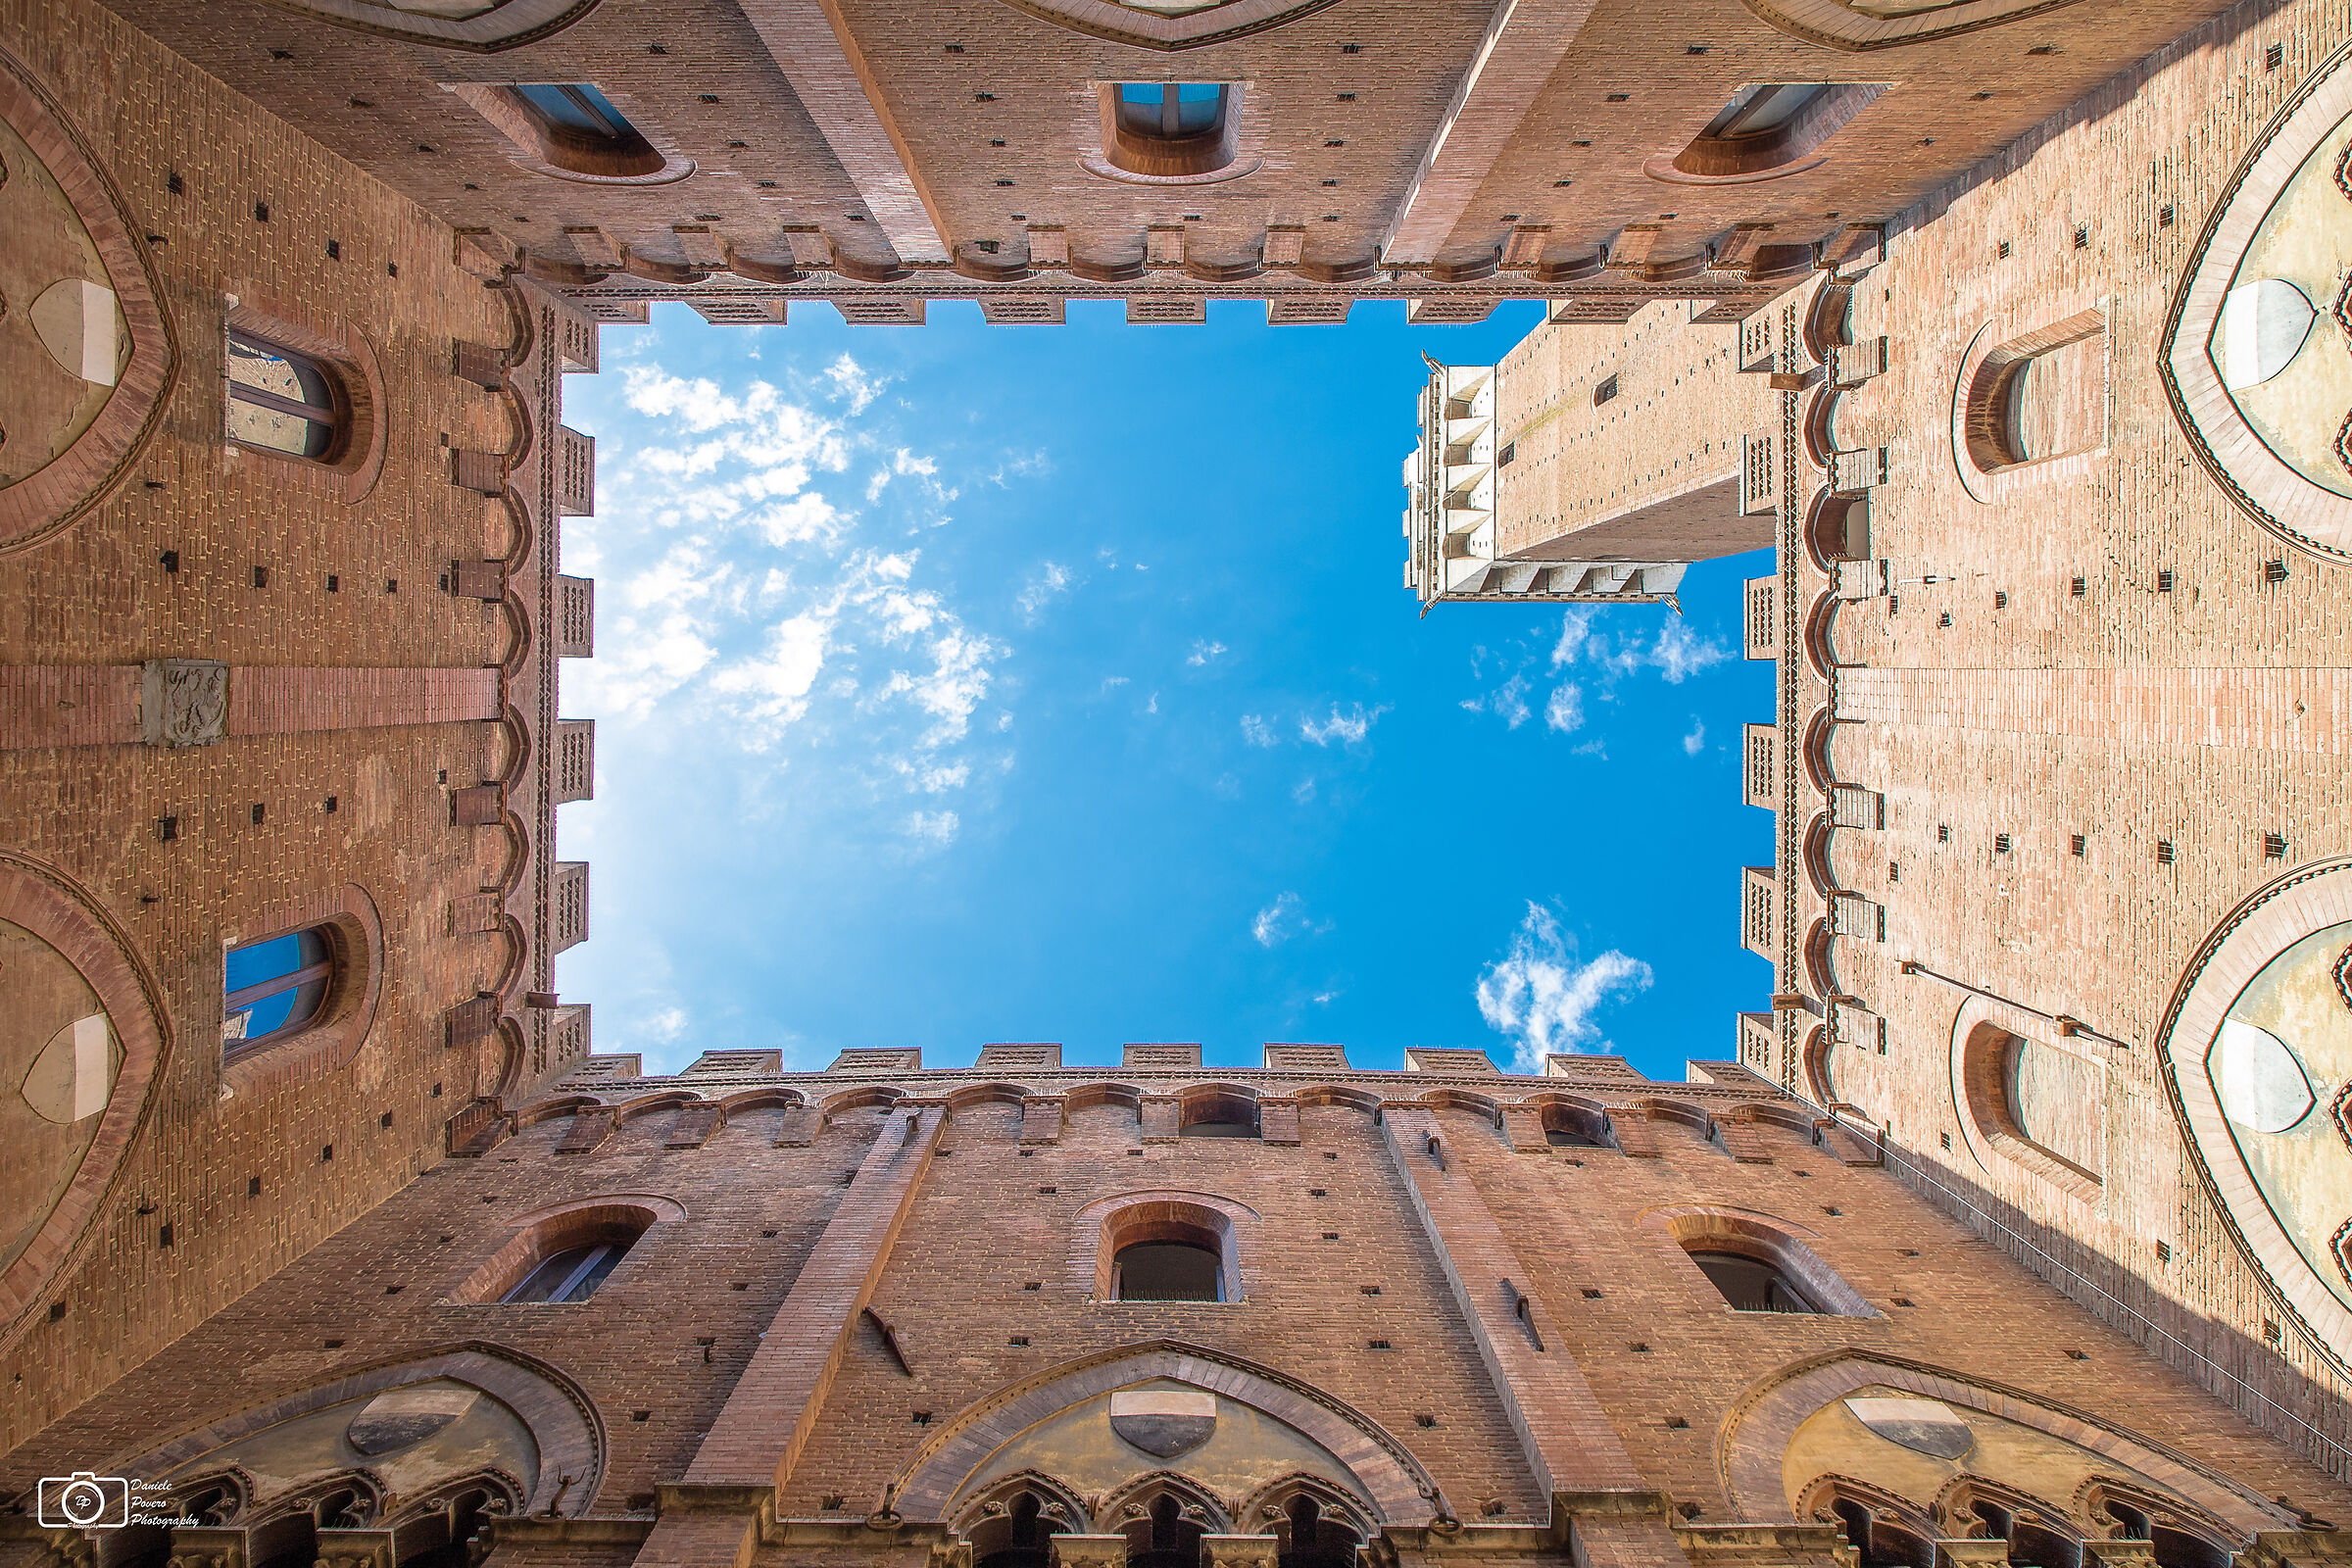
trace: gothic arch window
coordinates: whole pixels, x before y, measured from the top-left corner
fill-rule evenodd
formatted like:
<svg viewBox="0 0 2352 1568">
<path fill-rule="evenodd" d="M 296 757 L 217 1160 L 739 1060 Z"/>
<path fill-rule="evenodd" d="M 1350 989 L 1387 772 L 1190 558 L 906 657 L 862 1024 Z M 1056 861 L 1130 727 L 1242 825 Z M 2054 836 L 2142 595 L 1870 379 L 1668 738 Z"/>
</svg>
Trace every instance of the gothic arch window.
<svg viewBox="0 0 2352 1568">
<path fill-rule="evenodd" d="M 223 959 L 224 986 L 222 1038 L 224 1055 L 232 1055 L 303 1031 L 320 1016 L 336 987 L 338 935 L 330 924 L 322 924 L 229 948 Z"/>
<path fill-rule="evenodd" d="M 1974 1023 L 1966 1034 L 1958 1066 L 1962 1101 L 1978 1137 L 1994 1152 L 2022 1166 L 2078 1200 L 2095 1202 L 2100 1192 L 2106 1096 L 2103 1070 L 2096 1064 L 2041 1042 L 2012 1033 L 1987 1020 Z"/>
<path fill-rule="evenodd" d="M 1933 1544 L 1936 1534 L 1932 1525 L 1912 1509 L 1887 1496 L 1874 1495 L 1851 1483 L 1831 1480 L 1808 1489 L 1807 1495 L 1813 1518 L 1837 1524 L 1859 1557 L 1859 1568 L 1936 1568 L 1938 1555 Z"/>
<path fill-rule="evenodd" d="M 1334 1516 L 1312 1493 L 1301 1490 L 1284 1505 L 1278 1532 L 1283 1545 L 1278 1557 L 1278 1568 L 1353 1568 L 1357 1548 L 1363 1544 L 1361 1534 L 1344 1517 Z"/>
<path fill-rule="evenodd" d="M 245 446 L 331 465 L 348 446 L 352 403 L 340 374 L 328 364 L 232 326 L 227 338 L 229 438 Z"/>
<path fill-rule="evenodd" d="M 1193 179 L 1239 172 L 1241 109 L 1244 89 L 1240 83 L 1163 81 L 1107 83 L 1100 87 L 1103 168 L 1096 172 L 1146 179 Z"/>
<path fill-rule="evenodd" d="M 1126 1561 L 1130 1568 L 1207 1568 L 1202 1538 L 1227 1532 L 1230 1524 L 1214 1497 L 1194 1483 L 1171 1472 L 1158 1472 L 1106 1502 L 1104 1509 L 1108 1530 L 1127 1538 Z"/>
<path fill-rule="evenodd" d="M 1822 162 L 1821 148 L 1886 88 L 1884 83 L 1762 82 L 1740 87 L 1707 124 L 1672 161 L 1652 160 L 1646 170 L 1655 177 L 1676 181 L 1745 182 L 1799 172 Z"/>
<path fill-rule="evenodd" d="M 993 1499 L 984 1506 L 982 1519 L 968 1532 L 975 1568 L 1052 1568 L 1051 1537 L 1070 1530 L 1066 1513 L 1059 1517 L 1048 1511 L 1054 1501 L 1031 1488 L 1022 1488 L 1010 1499 Z"/>
</svg>

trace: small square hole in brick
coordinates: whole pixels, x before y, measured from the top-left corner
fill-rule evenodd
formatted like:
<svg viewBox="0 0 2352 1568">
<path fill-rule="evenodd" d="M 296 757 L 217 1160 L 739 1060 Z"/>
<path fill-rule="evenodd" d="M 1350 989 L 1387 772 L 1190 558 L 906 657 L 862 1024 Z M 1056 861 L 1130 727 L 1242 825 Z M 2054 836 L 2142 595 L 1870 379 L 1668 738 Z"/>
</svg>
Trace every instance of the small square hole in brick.
<svg viewBox="0 0 2352 1568">
<path fill-rule="evenodd" d="M 1433 1413 L 1422 1412 L 1415 1414 L 1414 1419 L 1416 1426 L 1423 1429 L 1433 1429 L 1439 1424 L 1436 1417 Z"/>
<path fill-rule="evenodd" d="M 764 1239 L 774 1239 L 779 1235 L 778 1231 L 773 1229 L 763 1229 L 760 1236 Z"/>
<path fill-rule="evenodd" d="M 1327 1197 L 1327 1189 L 1321 1188 L 1312 1188 L 1308 1190 L 1308 1196 L 1312 1198 L 1321 1199 Z"/>
<path fill-rule="evenodd" d="M 1949 842 L 1951 835 L 1949 826 L 1945 824 L 1938 824 L 1936 834 L 1938 842 Z"/>
<path fill-rule="evenodd" d="M 252 568 L 252 585 L 258 589 L 266 589 L 269 584 L 269 569 L 265 566 L 257 565 Z"/>
<path fill-rule="evenodd" d="M 1341 1239 L 1341 1233 L 1333 1232 L 1325 1232 L 1321 1234 L 1321 1239 L 1328 1241 L 1335 1241 Z"/>
<path fill-rule="evenodd" d="M 1687 1418 L 1680 1416 L 1671 1416 L 1665 1419 L 1665 1426 L 1671 1430 L 1687 1430 L 1690 1424 Z"/>
<path fill-rule="evenodd" d="M 2079 599 L 2086 596 L 2086 581 L 2083 577 L 2076 576 L 2070 580 L 2070 596 Z"/>
<path fill-rule="evenodd" d="M 2006 833 L 1995 834 L 1993 849 L 1996 854 L 2008 854 L 2013 846 L 2010 835 Z"/>
<path fill-rule="evenodd" d="M 1584 1299 L 1603 1299 L 1603 1292 L 1595 1288 L 1582 1288 L 1581 1295 Z"/>
<path fill-rule="evenodd" d="M 748 1282 L 735 1282 L 730 1285 L 730 1290 L 736 1292 L 748 1291 Z"/>
<path fill-rule="evenodd" d="M 1944 612 L 1939 614 L 1938 621 L 1938 626 L 1948 628 L 1953 624 L 1953 617 L 1949 612 Z"/>
<path fill-rule="evenodd" d="M 1041 1195 L 1056 1195 L 1058 1191 L 1057 1185 L 1042 1185 L 1037 1188 L 1037 1192 Z"/>
<path fill-rule="evenodd" d="M 2155 1249 L 2159 1262 L 2170 1263 L 2172 1256 L 2172 1250 L 2168 1243 L 2160 1240 L 2155 1245 Z"/>
<path fill-rule="evenodd" d="M 1650 1346 L 1645 1342 L 1632 1342 L 1629 1346 L 1629 1351 L 1636 1353 L 1650 1353 Z"/>
<path fill-rule="evenodd" d="M 64 1301 L 50 1303 L 48 1316 L 50 1322 L 56 1322 L 61 1320 L 66 1316 L 68 1308 Z"/>
<path fill-rule="evenodd" d="M 2087 225 L 2079 225 L 2074 229 L 2073 240 L 2074 248 L 2078 250 L 2085 250 L 2089 248 L 2089 233 Z"/>
<path fill-rule="evenodd" d="M 2175 573 L 2170 567 L 2158 570 L 2156 587 L 2158 592 L 2163 593 L 2173 592 L 2175 587 Z"/>
<path fill-rule="evenodd" d="M 2288 568 L 2283 559 L 2273 559 L 2265 564 L 2264 572 L 2265 583 L 2274 585 L 2285 581 L 2288 576 Z"/>
<path fill-rule="evenodd" d="M 2276 1321 L 2265 1319 L 2263 1326 L 2264 1339 L 2269 1345 L 2277 1346 L 2281 1342 L 2282 1336 L 2279 1326 Z"/>
<path fill-rule="evenodd" d="M 1042 1290 L 1042 1282 L 1036 1281 L 1029 1281 L 1022 1286 L 1024 1292 L 1038 1292 Z"/>
<path fill-rule="evenodd" d="M 259 1197 L 262 1191 L 262 1183 L 260 1177 L 251 1177 L 248 1183 L 248 1197 Z"/>
<path fill-rule="evenodd" d="M 1125 1151 L 1126 1154 L 1139 1157 L 1143 1154 L 1144 1151 L 1139 1148 L 1130 1148 Z"/>
<path fill-rule="evenodd" d="M 2264 854 L 2266 858 L 2279 859 L 2286 856 L 2288 845 L 2287 841 L 2282 835 L 2276 833 L 2267 833 L 2264 842 Z"/>
<path fill-rule="evenodd" d="M 1366 1284 L 1359 1286 L 1359 1294 L 1369 1297 L 1382 1295 L 1383 1291 L 1381 1286 L 1377 1284 Z"/>
<path fill-rule="evenodd" d="M 2008 596 L 2005 591 L 1996 591 L 1993 598 L 1994 608 L 1997 610 L 2006 608 L 2008 604 Z"/>
<path fill-rule="evenodd" d="M 2283 62 L 2283 44 L 2274 43 L 2268 46 L 2265 55 L 2265 71 L 2275 71 L 2280 68 Z"/>
<path fill-rule="evenodd" d="M 1998 259 L 2007 260 L 2012 255 L 2012 247 L 2009 241 L 2005 240 L 1997 243 L 1996 254 Z"/>
<path fill-rule="evenodd" d="M 1376 1351 L 1387 1351 L 1393 1349 L 1391 1342 L 1385 1339 L 1372 1339 L 1366 1341 L 1366 1349 Z"/>
<path fill-rule="evenodd" d="M 625 1512 L 640 1512 L 649 1511 L 655 1508 L 658 1500 L 657 1494 L 650 1492 L 629 1493 L 624 1504 Z"/>
<path fill-rule="evenodd" d="M 1915 1249 L 1904 1248 L 1897 1250 L 1898 1256 L 1915 1257 L 1921 1255 L 1919 1250 Z"/>
<path fill-rule="evenodd" d="M 1912 1298 L 1905 1297 L 1897 1297 L 1892 1298 L 1890 1304 L 1900 1307 L 1913 1307 L 1915 1303 Z"/>
<path fill-rule="evenodd" d="M 387 1130 L 391 1129 L 394 1125 L 394 1115 L 391 1111 L 382 1112 L 379 1118 L 379 1128 Z"/>
<path fill-rule="evenodd" d="M 2086 1361 L 2090 1359 L 2090 1352 L 2086 1350 L 2068 1350 L 2065 1357 L 2070 1361 Z"/>
<path fill-rule="evenodd" d="M 911 1412 L 910 1419 L 913 1425 L 924 1426 L 930 1424 L 932 1417 L 932 1412 L 925 1410 Z"/>
<path fill-rule="evenodd" d="M 328 574 L 325 580 L 325 591 L 329 593 L 339 593 L 339 576 L 335 574 Z"/>
<path fill-rule="evenodd" d="M 385 594 L 396 594 L 398 590 L 398 579 L 388 578 L 385 581 L 384 590 Z"/>
<path fill-rule="evenodd" d="M 1841 1215 L 1842 1209 L 1836 1205 L 1822 1205 L 1822 1212 L 1826 1215 L 1836 1217 Z"/>
<path fill-rule="evenodd" d="M 334 1156 L 334 1147 L 330 1144 L 321 1147 L 319 1157 L 321 1162 L 331 1162 Z"/>
<path fill-rule="evenodd" d="M 2082 834 L 2075 834 L 2070 836 L 2070 854 L 2076 858 L 2084 858 L 2086 854 L 2086 837 Z"/>
<path fill-rule="evenodd" d="M 327 1339 L 322 1341 L 322 1349 L 339 1349 L 343 1348 L 345 1343 L 343 1339 Z"/>
<path fill-rule="evenodd" d="M 326 241 L 325 253 L 329 260 L 340 260 L 339 240 L 331 238 Z"/>
<path fill-rule="evenodd" d="M 2156 847 L 2156 858 L 2159 863 L 2170 864 L 2176 862 L 2177 855 L 2175 847 L 2170 841 L 2159 841 Z"/>
<path fill-rule="evenodd" d="M 266 817 L 266 805 L 259 803 L 251 805 L 249 811 L 250 824 L 255 825 L 263 825 Z"/>
<path fill-rule="evenodd" d="M 820 1508 L 825 1511 L 834 1511 L 842 1509 L 845 1505 L 845 1498 L 843 1494 L 828 1494 L 820 1495 Z"/>
<path fill-rule="evenodd" d="M 405 1289 L 405 1285 L 399 1284 L 394 1284 L 386 1286 L 383 1295 L 390 1296 L 401 1294 Z"/>
<path fill-rule="evenodd" d="M 1630 102 L 1631 93 L 1617 92 L 1606 95 L 1605 101 L 1612 104 Z"/>
<path fill-rule="evenodd" d="M 2169 203 L 2160 208 L 2158 218 L 2159 226 L 2164 227 L 2173 226 L 2176 220 L 2176 214 L 2174 206 Z"/>
<path fill-rule="evenodd" d="M 632 1422 L 641 1423 L 650 1421 L 652 1412 L 648 1410 L 633 1410 L 631 1417 Z"/>
<path fill-rule="evenodd" d="M 1008 1347 L 1021 1348 L 1026 1348 L 1031 1344 L 1028 1335 L 1010 1336 L 1007 1341 Z"/>
</svg>

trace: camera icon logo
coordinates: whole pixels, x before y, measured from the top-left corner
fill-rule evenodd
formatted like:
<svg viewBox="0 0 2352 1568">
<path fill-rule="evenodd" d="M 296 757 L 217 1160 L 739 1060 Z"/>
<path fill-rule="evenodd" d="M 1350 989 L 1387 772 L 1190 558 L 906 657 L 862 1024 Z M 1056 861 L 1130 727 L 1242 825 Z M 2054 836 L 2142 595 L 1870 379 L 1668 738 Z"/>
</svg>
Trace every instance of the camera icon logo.
<svg viewBox="0 0 2352 1568">
<path fill-rule="evenodd" d="M 125 1528 L 129 1522 L 129 1482 L 123 1477 L 101 1477 L 86 1471 L 60 1477 L 41 1478 L 38 1493 L 38 1520 L 45 1527 L 88 1530 Z"/>
</svg>

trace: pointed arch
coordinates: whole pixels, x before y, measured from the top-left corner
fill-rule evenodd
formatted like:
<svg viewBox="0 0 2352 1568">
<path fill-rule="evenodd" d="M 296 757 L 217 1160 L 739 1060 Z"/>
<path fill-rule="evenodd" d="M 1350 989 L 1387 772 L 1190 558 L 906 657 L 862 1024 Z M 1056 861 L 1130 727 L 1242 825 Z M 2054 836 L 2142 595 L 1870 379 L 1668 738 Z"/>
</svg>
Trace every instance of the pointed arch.
<svg viewBox="0 0 2352 1568">
<path fill-rule="evenodd" d="M 1302 1087 L 1296 1092 L 1295 1099 L 1301 1107 L 1341 1106 L 1370 1115 L 1377 1115 L 1381 1100 L 1377 1094 L 1350 1086 L 1320 1083 Z"/>
<path fill-rule="evenodd" d="M 1160 1468 L 1136 1477 L 1104 1495 L 1094 1516 L 1096 1534 L 1129 1534 L 1152 1525 L 1159 1498 L 1173 1499 L 1185 1523 L 1201 1534 L 1237 1534 L 1225 1503 L 1208 1487 L 1178 1471 Z"/>
<path fill-rule="evenodd" d="M 959 1086 L 948 1093 L 946 1099 L 951 1111 L 967 1109 L 986 1104 L 1007 1104 L 1018 1107 L 1025 1099 L 1036 1096 L 1037 1091 L 1025 1085 L 1009 1082 L 998 1081 Z"/>
<path fill-rule="evenodd" d="M 1799 1426 L 1828 1404 L 1875 1385 L 2027 1426 L 2105 1457 L 2119 1468 L 2160 1480 L 2227 1532 L 2236 1548 L 2249 1544 L 2257 1531 L 2297 1529 L 2295 1515 L 2191 1457 L 2082 1410 L 2001 1385 L 1891 1355 L 1841 1349 L 1792 1363 L 1760 1380 L 1738 1399 L 1725 1419 L 1718 1448 L 1718 1471 L 1735 1511 L 1760 1524 L 1793 1519 L 1785 1488 L 1784 1456 Z"/>
<path fill-rule="evenodd" d="M 1434 1516 L 1435 1483 L 1402 1443 L 1353 1406 L 1269 1367 L 1185 1342 L 1161 1340 L 1102 1351 L 1063 1362 L 1004 1386 L 951 1417 L 905 1464 L 896 1480 L 896 1506 L 910 1522 L 944 1519 L 966 1479 L 998 1449 L 1033 1424 L 1081 1401 L 1154 1378 L 1204 1387 L 1285 1423 L 1334 1455 L 1361 1491 L 1378 1525 L 1426 1525 Z"/>
<path fill-rule="evenodd" d="M 1066 1111 L 1071 1112 L 1105 1104 L 1115 1104 L 1134 1110 L 1140 1103 L 1142 1092 L 1136 1085 L 1122 1082 L 1099 1080 L 1080 1085 L 1063 1092 L 1061 1096 Z"/>
</svg>

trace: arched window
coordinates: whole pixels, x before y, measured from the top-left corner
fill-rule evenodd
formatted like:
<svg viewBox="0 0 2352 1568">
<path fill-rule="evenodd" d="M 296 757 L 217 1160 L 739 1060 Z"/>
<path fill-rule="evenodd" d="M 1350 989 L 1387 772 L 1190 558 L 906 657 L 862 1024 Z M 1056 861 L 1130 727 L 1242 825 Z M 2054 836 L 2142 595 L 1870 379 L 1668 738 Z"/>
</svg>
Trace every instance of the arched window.
<svg viewBox="0 0 2352 1568">
<path fill-rule="evenodd" d="M 1987 472 L 2097 449 L 2107 442 L 2107 361 L 2103 313 L 2092 309 L 1992 349 L 1969 375 L 1965 406 L 1965 447 L 1977 469 Z"/>
<path fill-rule="evenodd" d="M 1278 1568 L 1352 1568 L 1360 1539 L 1349 1526 L 1327 1515 L 1316 1498 L 1302 1492 L 1292 1499 L 1284 1511 L 1288 1528 L 1284 1533 L 1284 1549 L 1279 1553 Z"/>
<path fill-rule="evenodd" d="M 1704 179 L 1759 178 L 1794 171 L 1886 88 L 1881 83 L 1765 82 L 1742 87 L 1673 162 L 1669 173 Z"/>
<path fill-rule="evenodd" d="M 1240 86 L 1220 83 L 1132 82 L 1103 87 L 1104 151 L 1109 165 L 1118 171 L 1154 177 L 1189 176 L 1214 172 L 1234 163 L 1237 149 L 1236 124 Z"/>
<path fill-rule="evenodd" d="M 1206 1532 L 1201 1523 L 1186 1517 L 1184 1508 L 1176 1495 L 1165 1492 L 1152 1501 L 1147 1519 L 1135 1521 L 1126 1532 L 1130 1542 L 1126 1557 L 1129 1568 L 1202 1568 L 1201 1539 Z"/>
<path fill-rule="evenodd" d="M 1113 1300 L 1222 1301 L 1226 1299 L 1220 1251 L 1213 1240 L 1185 1238 L 1139 1242 L 1119 1249 L 1113 1256 Z"/>
<path fill-rule="evenodd" d="M 1847 1540 L 1859 1553 L 1861 1568 L 1934 1568 L 1938 1554 L 1927 1540 L 1890 1519 L 1878 1518 L 1865 1503 L 1840 1495 L 1831 1505 Z"/>
<path fill-rule="evenodd" d="M 591 1297 L 629 1250 L 633 1236 L 567 1248 L 545 1258 L 502 1298 L 509 1303 L 568 1303 L 582 1301 Z"/>
<path fill-rule="evenodd" d="M 228 335 L 228 426 L 230 438 L 242 444 L 324 464 L 334 463 L 345 449 L 351 402 L 339 376 L 323 363 L 234 327 Z"/>
<path fill-rule="evenodd" d="M 1691 1250 L 1689 1255 L 1734 1309 L 1743 1311 L 1813 1314 L 1823 1310 L 1799 1286 L 1769 1261 L 1743 1253 L 1721 1250 Z"/>
<path fill-rule="evenodd" d="M 540 154 L 547 163 L 570 172 L 605 177 L 641 175 L 659 171 L 665 160 L 593 83 L 517 84 L 511 90 L 539 133 Z"/>
<path fill-rule="evenodd" d="M 2038 1041 L 2025 1039 L 1986 1021 L 1972 1028 L 1964 1046 L 1961 1072 L 1966 1106 L 1979 1134 L 1996 1151 L 2084 1200 L 2095 1200 L 2103 1183 L 2099 1172 L 2104 1149 L 2105 1083 L 2103 1071 L 2094 1063 Z"/>
<path fill-rule="evenodd" d="M 1042 1501 L 1035 1493 L 1023 1491 L 1001 1516 L 989 1518 L 971 1533 L 975 1568 L 1049 1568 L 1051 1561 L 1051 1536 L 1064 1532 L 1065 1525 L 1045 1515 Z"/>
<path fill-rule="evenodd" d="M 1257 1103 L 1246 1096 L 1219 1093 L 1200 1096 L 1186 1102 L 1180 1112 L 1179 1136 L 1183 1138 L 1257 1138 L 1260 1132 Z"/>
<path fill-rule="evenodd" d="M 224 957 L 223 1050 L 231 1054 L 297 1032 L 318 1017 L 333 986 L 336 967 L 333 928 L 320 925 L 230 949 Z"/>
<path fill-rule="evenodd" d="M 450 84 L 447 89 L 490 121 L 537 172 L 579 181 L 662 184 L 693 174 L 696 163 L 658 148 L 598 86 L 587 81 L 504 84 Z"/>
</svg>

